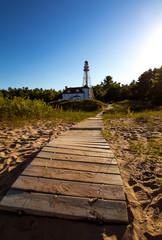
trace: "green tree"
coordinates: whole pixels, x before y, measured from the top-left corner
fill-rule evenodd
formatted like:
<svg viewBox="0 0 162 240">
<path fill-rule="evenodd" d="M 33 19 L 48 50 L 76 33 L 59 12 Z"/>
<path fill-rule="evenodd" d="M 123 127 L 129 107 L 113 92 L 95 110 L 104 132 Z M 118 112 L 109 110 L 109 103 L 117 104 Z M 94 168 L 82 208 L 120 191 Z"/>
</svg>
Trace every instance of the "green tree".
<svg viewBox="0 0 162 240">
<path fill-rule="evenodd" d="M 150 69 L 149 70 L 144 72 L 138 79 L 137 84 L 137 90 L 138 94 L 137 95 L 139 99 L 146 100 L 150 99 L 150 95 L 152 86 L 152 80 L 154 76 L 154 72 Z"/>
<path fill-rule="evenodd" d="M 101 85 L 103 88 L 103 90 L 107 90 L 112 84 L 113 86 L 113 81 L 111 76 L 109 75 L 108 76 L 107 75 L 103 81 L 102 83 L 101 81 Z"/>
<path fill-rule="evenodd" d="M 158 105 L 162 105 L 162 67 L 158 69 L 154 69 L 154 73 L 155 73 L 153 78 L 152 79 L 151 97 L 151 102 L 154 104 Z"/>
</svg>

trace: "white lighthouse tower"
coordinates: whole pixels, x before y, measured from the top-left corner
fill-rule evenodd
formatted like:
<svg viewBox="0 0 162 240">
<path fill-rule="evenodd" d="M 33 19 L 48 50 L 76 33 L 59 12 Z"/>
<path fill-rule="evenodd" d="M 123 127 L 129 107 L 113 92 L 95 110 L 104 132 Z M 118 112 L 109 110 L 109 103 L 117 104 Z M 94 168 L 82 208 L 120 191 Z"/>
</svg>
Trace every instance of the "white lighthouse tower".
<svg viewBox="0 0 162 240">
<path fill-rule="evenodd" d="M 86 99 L 91 98 L 93 97 L 92 88 L 90 85 L 90 79 L 89 74 L 88 72 L 90 71 L 87 59 L 84 64 L 84 70 L 83 68 L 84 73 L 83 78 L 83 86 L 81 87 L 72 87 L 68 88 L 66 85 L 64 92 L 63 90 L 63 100 L 82 100 Z"/>
<path fill-rule="evenodd" d="M 85 62 L 83 72 L 84 70 L 83 81 L 83 87 L 89 88 L 88 89 L 88 98 L 92 98 L 94 97 L 93 94 L 93 89 L 91 85 L 90 77 L 89 70 L 90 72 L 88 61 L 86 60 Z"/>
<path fill-rule="evenodd" d="M 84 73 L 84 78 L 83 76 L 84 84 L 87 88 L 88 86 L 88 81 L 89 77 L 88 72 L 90 71 L 88 63 L 88 62 L 86 59 L 84 66 L 84 71 L 83 69 Z"/>
</svg>

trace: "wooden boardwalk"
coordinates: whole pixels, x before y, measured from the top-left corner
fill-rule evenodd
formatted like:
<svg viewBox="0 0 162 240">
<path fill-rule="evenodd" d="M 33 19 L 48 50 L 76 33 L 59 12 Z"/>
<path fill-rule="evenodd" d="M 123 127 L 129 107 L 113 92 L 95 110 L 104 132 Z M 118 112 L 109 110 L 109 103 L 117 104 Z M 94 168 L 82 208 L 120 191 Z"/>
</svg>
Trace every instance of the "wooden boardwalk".
<svg viewBox="0 0 162 240">
<path fill-rule="evenodd" d="M 96 117 L 88 119 L 78 124 L 57 138 L 47 144 L 32 162 L 27 167 L 22 173 L 5 196 L 0 203 L 0 210 L 4 210 L 23 213 L 45 216 L 50 216 L 71 219 L 100 221 L 114 223 L 127 223 L 128 220 L 125 196 L 123 191 L 122 182 L 117 164 L 113 154 L 108 145 L 101 135 L 102 123 L 101 115 L 97 115 Z"/>
</svg>

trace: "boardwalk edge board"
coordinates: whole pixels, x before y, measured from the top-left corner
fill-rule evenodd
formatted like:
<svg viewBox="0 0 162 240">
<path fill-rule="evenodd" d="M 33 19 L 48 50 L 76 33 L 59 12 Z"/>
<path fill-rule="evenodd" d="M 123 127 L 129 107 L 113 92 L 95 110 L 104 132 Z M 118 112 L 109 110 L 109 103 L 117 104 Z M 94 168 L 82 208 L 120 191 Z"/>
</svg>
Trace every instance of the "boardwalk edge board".
<svg viewBox="0 0 162 240">
<path fill-rule="evenodd" d="M 20 213 L 21 210 L 23 213 L 37 215 L 50 216 L 63 218 L 83 220 L 101 221 L 105 222 L 120 223 L 128 223 L 127 215 L 126 206 L 125 202 L 115 201 L 116 202 L 101 200 L 92 199 L 69 197 L 55 196 L 47 194 L 32 193 L 34 192 L 29 193 L 24 191 L 10 190 L 7 194 L 5 198 L 1 202 L 0 209 L 7 211 L 14 211 Z"/>
</svg>

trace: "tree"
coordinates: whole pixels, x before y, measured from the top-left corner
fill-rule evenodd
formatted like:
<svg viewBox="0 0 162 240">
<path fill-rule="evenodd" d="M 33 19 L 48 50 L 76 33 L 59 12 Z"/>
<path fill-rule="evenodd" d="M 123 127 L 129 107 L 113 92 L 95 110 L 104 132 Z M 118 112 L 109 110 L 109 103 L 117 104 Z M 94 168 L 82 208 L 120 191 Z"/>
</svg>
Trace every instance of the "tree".
<svg viewBox="0 0 162 240">
<path fill-rule="evenodd" d="M 150 69 L 147 71 L 146 71 L 138 78 L 137 85 L 138 98 L 144 100 L 148 100 L 150 97 L 150 92 L 152 85 L 152 81 L 154 74 L 154 72 Z"/>
<path fill-rule="evenodd" d="M 151 97 L 151 102 L 154 104 L 158 105 L 162 105 L 162 96 L 161 98 L 162 94 L 162 67 L 159 69 L 154 69 L 154 73 L 155 73 L 153 78 L 152 79 Z"/>
<path fill-rule="evenodd" d="M 103 83 L 102 81 L 101 84 L 104 90 L 108 89 L 113 83 L 112 77 L 109 75 L 107 76 L 106 76 L 104 80 L 103 79 Z"/>
</svg>

